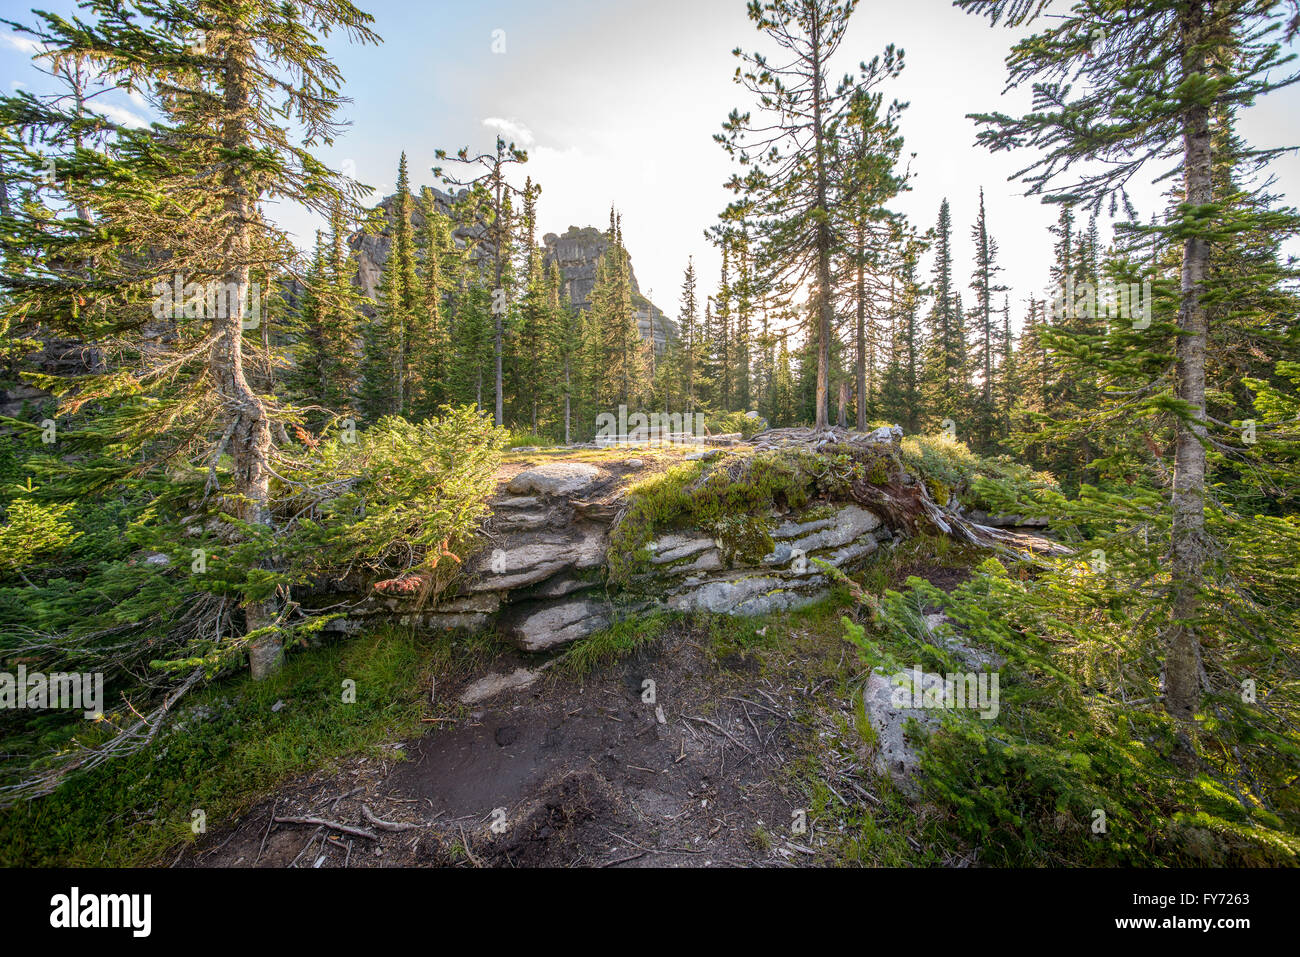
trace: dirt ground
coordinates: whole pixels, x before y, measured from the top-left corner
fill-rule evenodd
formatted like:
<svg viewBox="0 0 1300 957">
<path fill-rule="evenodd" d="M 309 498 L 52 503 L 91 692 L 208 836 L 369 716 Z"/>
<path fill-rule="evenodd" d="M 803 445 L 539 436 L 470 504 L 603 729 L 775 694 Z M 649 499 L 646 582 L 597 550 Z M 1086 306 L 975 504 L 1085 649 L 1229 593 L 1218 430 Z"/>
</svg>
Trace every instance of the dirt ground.
<svg viewBox="0 0 1300 957">
<path fill-rule="evenodd" d="M 674 624 L 664 636 L 584 678 L 546 674 L 531 686 L 502 693 L 458 720 L 437 724 L 415 742 L 399 743 L 409 759 L 359 757 L 340 772 L 301 780 L 252 809 L 233 830 L 212 834 L 182 854 L 175 866 L 346 867 L 405 866 L 780 866 L 813 863 L 820 855 L 816 820 L 808 822 L 807 795 L 789 769 L 829 732 L 831 713 L 850 716 L 850 704 L 825 693 L 832 681 L 820 656 L 793 656 L 776 671 L 745 651 L 723 653 L 686 624 Z M 845 785 L 862 792 L 870 785 L 849 745 L 844 755 L 852 772 Z M 506 673 L 518 664 L 508 659 L 496 662 L 491 670 Z"/>
</svg>

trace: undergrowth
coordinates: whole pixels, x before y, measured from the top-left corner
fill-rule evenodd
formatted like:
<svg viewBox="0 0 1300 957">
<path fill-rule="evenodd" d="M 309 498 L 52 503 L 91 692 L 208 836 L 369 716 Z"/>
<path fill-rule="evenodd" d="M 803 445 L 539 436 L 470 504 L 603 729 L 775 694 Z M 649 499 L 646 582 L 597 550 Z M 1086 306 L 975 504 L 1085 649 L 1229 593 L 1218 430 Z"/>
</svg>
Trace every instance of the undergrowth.
<svg viewBox="0 0 1300 957">
<path fill-rule="evenodd" d="M 174 721 L 147 749 L 67 780 L 49 796 L 13 806 L 0 815 L 0 863 L 7 866 L 125 866 L 161 863 L 179 844 L 195 840 L 195 811 L 202 811 L 209 832 L 231 824 L 271 789 L 306 772 L 335 767 L 343 759 L 364 753 L 401 757 L 400 743 L 423 732 L 432 688 L 484 664 L 497 650 L 489 638 L 444 633 L 432 639 L 416 637 L 409 630 L 385 629 L 289 659 L 282 673 L 258 684 L 244 677 L 230 679 L 188 695 Z M 454 709 L 452 702 L 436 699 L 435 714 Z M 345 681 L 354 682 L 355 702 L 347 701 Z"/>
</svg>

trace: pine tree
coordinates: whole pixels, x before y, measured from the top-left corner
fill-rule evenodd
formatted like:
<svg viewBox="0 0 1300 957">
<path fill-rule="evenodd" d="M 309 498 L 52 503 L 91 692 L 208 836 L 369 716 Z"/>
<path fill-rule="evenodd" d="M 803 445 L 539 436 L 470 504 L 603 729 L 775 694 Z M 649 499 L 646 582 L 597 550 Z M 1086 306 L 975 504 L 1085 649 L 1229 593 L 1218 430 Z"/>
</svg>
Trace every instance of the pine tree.
<svg viewBox="0 0 1300 957">
<path fill-rule="evenodd" d="M 827 427 L 834 317 L 832 260 L 837 248 L 835 228 L 841 198 L 833 168 L 834 147 L 856 91 L 866 91 L 902 70 L 902 56 L 892 46 L 861 69 L 858 79 L 830 87 L 830 63 L 842 44 L 856 1 L 811 0 L 798 4 L 777 0 L 751 3 L 747 11 L 755 27 L 782 50 L 782 62 L 775 66 L 761 53 L 734 52 L 741 62 L 734 80 L 758 101 L 760 117 L 734 110 L 715 139 L 743 169 L 726 183 L 737 199 L 724 214 L 724 220 L 753 213 L 764 266 L 774 283 L 809 278 L 814 306 L 811 317 L 812 340 L 816 345 L 815 427 Z"/>
<path fill-rule="evenodd" d="M 845 220 L 840 232 L 848 239 L 848 251 L 843 260 L 841 285 L 848 288 L 853 303 L 855 323 L 854 336 L 856 415 L 857 428 L 865 431 L 871 392 L 875 389 L 874 372 L 877 333 L 871 304 L 884 293 L 883 276 L 889 271 L 901 225 L 901 217 L 886 206 L 906 188 L 906 175 L 899 175 L 895 169 L 904 144 L 897 127 L 897 118 L 904 106 L 896 101 L 884 110 L 882 94 L 859 91 L 854 95 L 841 144 L 840 178 Z"/>
<path fill-rule="evenodd" d="M 979 401 L 975 410 L 973 428 L 979 448 L 984 451 L 991 451 L 998 428 L 998 410 L 995 398 L 995 372 L 1004 351 L 1004 329 L 995 317 L 993 299 L 996 293 L 1005 291 L 1006 287 L 997 283 L 996 276 L 1002 269 L 997 264 L 997 243 L 989 233 L 987 226 L 984 193 L 981 187 L 977 220 L 972 229 L 972 238 L 975 244 L 975 264 L 970 286 L 976 295 L 972 345 L 981 380 Z"/>
<path fill-rule="evenodd" d="M 648 372 L 633 305 L 629 259 L 622 243 L 621 222 L 612 207 L 606 246 L 597 265 L 595 281 L 589 300 L 585 353 L 589 397 L 594 411 L 610 411 L 622 405 L 634 410 L 645 397 Z"/>
<path fill-rule="evenodd" d="M 563 406 L 563 439 L 566 445 L 572 442 L 572 415 L 575 395 L 579 394 L 580 361 L 582 356 L 582 318 L 571 306 L 563 289 L 562 277 L 557 262 L 551 261 L 548 272 L 548 303 L 552 317 L 549 327 L 552 338 L 551 347 L 560 376 L 558 380 Z"/>
<path fill-rule="evenodd" d="M 362 412 L 370 422 L 386 415 L 405 415 L 409 413 L 412 395 L 412 370 L 411 353 L 414 328 L 419 325 L 422 307 L 421 286 L 417 271 L 413 217 L 414 202 L 410 191 L 406 156 L 403 151 L 399 162 L 397 189 L 387 213 L 391 241 L 390 250 L 380 278 L 377 308 L 364 336 L 362 371 Z"/>
<path fill-rule="evenodd" d="M 1206 453 L 1212 423 L 1206 419 L 1207 353 L 1210 347 L 1207 305 L 1216 289 L 1209 268 L 1212 242 L 1220 233 L 1221 196 L 1215 196 L 1210 116 L 1216 105 L 1230 110 L 1296 79 L 1276 72 L 1285 62 L 1270 34 L 1286 25 L 1283 5 L 1198 0 L 1121 4 L 1116 0 L 1085 18 L 1073 10 L 1018 45 L 1009 60 L 1012 87 L 1024 82 L 1042 83 L 1038 96 L 1051 98 L 1052 107 L 1017 118 L 999 114 L 978 116 L 980 140 L 994 149 L 1029 146 L 1044 152 L 1023 174 L 1033 193 L 1097 207 L 1126 199 L 1125 183 L 1146 162 L 1173 154 L 1180 158 L 1182 201 L 1174 220 L 1157 228 L 1182 246 L 1172 389 L 1161 388 L 1146 408 L 1173 414 L 1175 452 L 1169 499 L 1171 597 L 1165 643 L 1163 701 L 1178 726 L 1181 759 L 1189 769 L 1196 764 L 1196 721 L 1202 699 L 1203 598 L 1211 546 L 1206 526 Z M 995 0 L 959 0 L 963 7 L 1019 27 L 1052 6 Z M 1088 172 L 1071 182 L 1059 182 L 1077 163 L 1089 163 Z M 1123 156 L 1125 161 L 1097 169 L 1091 161 Z M 1234 228 L 1248 228 L 1249 215 L 1234 216 Z M 1066 74 L 1078 81 L 1066 87 L 1055 79 Z M 1129 322 L 1135 346 L 1147 345 Z"/>
<path fill-rule="evenodd" d="M 230 529 L 232 540 L 272 532 L 271 463 L 280 408 L 250 385 L 245 359 L 265 347 L 243 331 L 260 321 L 261 298 L 254 294 L 252 273 L 275 274 L 289 266 L 287 250 L 258 212 L 263 201 L 297 202 L 324 214 L 341 189 L 336 177 L 308 151 L 336 132 L 340 74 L 316 39 L 337 28 L 364 43 L 375 40 L 368 17 L 346 2 L 248 0 L 238 7 L 202 0 L 187 5 L 88 0 L 75 20 L 39 14 L 35 37 L 64 60 L 80 62 L 149 99 L 161 121 L 146 129 L 115 128 L 112 149 L 94 153 L 87 141 L 64 164 L 66 199 L 113 228 L 99 232 L 43 221 L 7 222 L 5 282 L 33 261 L 31 249 L 41 249 L 43 282 L 13 289 L 16 307 L 30 320 L 84 341 L 117 339 L 128 346 L 102 378 L 79 383 L 77 402 L 157 396 L 165 381 L 169 395 L 132 419 L 129 443 L 155 457 L 208 460 L 215 477 L 221 457 L 230 455 L 230 507 L 242 524 Z M 241 595 L 252 674 L 263 678 L 280 666 L 282 650 L 278 597 L 253 580 L 271 572 L 268 566 L 250 577 Z M 186 308 L 168 315 L 167 351 L 143 347 L 140 306 L 181 285 Z M 66 131 L 86 124 L 56 107 L 30 113 L 32 99 L 6 98 L 0 110 L 9 118 Z M 33 158 L 6 148 L 6 173 L 12 179 Z M 222 300 L 226 308 L 203 309 L 187 290 L 213 290 L 206 300 Z M 295 144 L 280 118 L 294 114 L 303 142 Z M 166 256 L 146 255 L 166 239 Z M 120 475 L 139 465 L 128 455 Z M 268 550 L 260 563 L 269 566 L 274 557 Z"/>
<path fill-rule="evenodd" d="M 536 202 L 541 190 L 529 177 L 524 188 L 520 241 L 523 251 L 522 273 L 524 286 L 523 297 L 513 338 L 515 347 L 512 351 L 511 373 L 523 405 L 522 411 L 534 434 L 539 431 L 539 411 L 548 397 L 548 384 L 554 380 L 554 361 L 549 346 L 553 337 L 547 325 L 554 319 L 547 277 L 542 267 L 542 259 L 536 244 Z"/>
<path fill-rule="evenodd" d="M 953 288 L 950 208 L 946 197 L 942 202 L 934 232 L 933 303 L 928 319 L 928 350 L 925 360 L 923 394 L 928 409 L 936 416 L 957 421 L 968 405 L 968 350 L 965 333 L 965 324 L 960 295 Z"/>
<path fill-rule="evenodd" d="M 418 285 L 419 305 L 417 326 L 413 331 L 410 352 L 412 374 L 415 384 L 412 397 L 412 413 L 419 418 L 428 418 L 451 399 L 448 381 L 451 363 L 451 324 L 454 294 L 459 275 L 458 258 L 450 217 L 439 208 L 436 193 L 426 188 L 421 197 L 422 223 L 417 240 L 422 265 Z"/>
<path fill-rule="evenodd" d="M 491 307 L 493 322 L 493 376 L 495 403 L 494 422 L 500 427 L 504 422 L 504 393 L 503 366 L 505 329 L 511 301 L 510 263 L 514 242 L 513 199 L 525 196 L 523 189 L 511 185 L 507 177 L 511 166 L 525 164 L 528 160 L 527 152 L 497 136 L 493 152 L 470 157 L 467 146 L 452 156 L 440 149 L 435 152 L 439 161 L 450 161 L 467 170 L 479 170 L 472 175 L 446 176 L 441 167 L 434 167 L 434 174 L 452 186 L 469 189 L 468 202 L 481 224 L 479 243 L 484 246 L 492 264 Z"/>
<path fill-rule="evenodd" d="M 678 316 L 679 337 L 683 352 L 681 371 L 682 380 L 680 388 L 685 412 L 694 412 L 697 406 L 698 396 L 697 374 L 700 367 L 702 337 L 699 318 L 696 287 L 697 280 L 692 256 L 684 272 L 681 290 L 681 304 Z"/>
<path fill-rule="evenodd" d="M 892 422 L 899 424 L 908 433 L 915 432 L 927 415 L 923 397 L 924 343 L 919 313 L 923 290 L 916 277 L 917 264 L 923 248 L 921 242 L 914 237 L 908 237 L 905 243 L 896 281 L 891 287 L 891 311 L 894 321 L 889 360 L 881 395 L 881 413 Z"/>
</svg>

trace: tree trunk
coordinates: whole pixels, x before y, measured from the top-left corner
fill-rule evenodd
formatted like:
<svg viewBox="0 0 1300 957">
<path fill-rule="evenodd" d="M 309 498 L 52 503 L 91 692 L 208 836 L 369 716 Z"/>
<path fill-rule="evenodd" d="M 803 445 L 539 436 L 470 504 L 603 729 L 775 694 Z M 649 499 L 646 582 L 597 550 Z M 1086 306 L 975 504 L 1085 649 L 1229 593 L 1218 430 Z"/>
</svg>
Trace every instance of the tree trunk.
<svg viewBox="0 0 1300 957">
<path fill-rule="evenodd" d="M 253 525 L 270 526 L 269 459 L 272 442 L 269 418 L 265 406 L 246 380 L 242 352 L 243 323 L 249 294 L 250 231 L 255 213 L 255 200 L 235 163 L 230 163 L 223 176 L 224 208 L 231 226 L 224 255 L 229 266 L 223 278 L 226 284 L 225 307 L 212 318 L 214 334 L 218 337 L 212 349 L 210 371 L 215 388 L 233 422 L 228 446 L 233 460 L 234 491 L 241 498 L 237 510 L 242 520 Z M 233 154 L 250 146 L 244 118 L 249 107 L 247 64 L 254 55 L 250 43 L 237 27 L 226 41 L 224 96 L 223 146 Z M 250 671 L 254 680 L 260 680 L 277 671 L 282 663 L 283 649 L 280 635 L 273 631 L 249 642 Z M 271 626 L 276 618 L 275 599 L 245 604 L 246 627 L 250 633 Z"/>
<path fill-rule="evenodd" d="M 817 270 L 817 351 L 816 409 L 815 428 L 823 431 L 828 425 L 828 399 L 829 351 L 832 317 L 830 263 L 831 253 L 831 237 L 826 218 L 829 214 L 827 207 L 828 192 L 825 156 L 826 145 L 823 124 L 823 80 L 824 66 L 821 60 L 820 35 L 815 21 L 812 30 L 814 105 L 817 204 L 823 215 L 816 228 Z"/>
<path fill-rule="evenodd" d="M 1185 764 L 1195 759 L 1195 717 L 1200 705 L 1200 645 L 1196 628 L 1204 563 L 1207 551 L 1204 524 L 1205 448 L 1201 441 L 1205 434 L 1205 357 L 1209 319 L 1200 298 L 1208 267 L 1209 245 L 1201 235 L 1184 239 L 1175 390 L 1176 397 L 1192 408 L 1192 420 L 1177 419 L 1172 500 L 1171 570 L 1173 593 L 1173 620 L 1167 634 L 1164 676 L 1166 710 L 1179 723 L 1180 755 Z M 1183 121 L 1184 177 L 1185 201 L 1192 208 L 1212 201 L 1209 109 L 1195 104 L 1187 109 Z M 1204 0 L 1194 0 L 1182 16 L 1183 78 L 1205 71 L 1205 53 L 1195 47 L 1204 39 Z"/>
<path fill-rule="evenodd" d="M 503 331 L 504 302 L 502 302 L 502 310 L 495 310 L 494 354 L 495 376 L 495 424 L 499 427 L 503 425 Z M 496 297 L 501 296 L 503 271 L 503 265 L 501 261 L 501 252 L 498 246 L 496 261 L 496 291 L 494 291 L 494 307 L 496 303 Z"/>
<path fill-rule="evenodd" d="M 857 330 L 856 387 L 857 391 L 856 410 L 857 430 L 866 432 L 867 426 L 866 397 L 866 337 L 865 304 L 865 283 L 863 258 L 865 254 L 865 241 L 860 225 L 859 232 L 856 284 Z"/>
</svg>

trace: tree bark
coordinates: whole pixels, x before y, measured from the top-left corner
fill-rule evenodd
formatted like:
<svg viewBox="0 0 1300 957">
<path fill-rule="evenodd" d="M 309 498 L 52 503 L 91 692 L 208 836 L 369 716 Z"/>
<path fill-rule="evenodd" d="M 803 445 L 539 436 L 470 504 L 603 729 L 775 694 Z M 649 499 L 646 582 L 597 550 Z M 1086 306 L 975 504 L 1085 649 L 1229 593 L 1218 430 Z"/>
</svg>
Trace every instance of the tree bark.
<svg viewBox="0 0 1300 957">
<path fill-rule="evenodd" d="M 1173 594 L 1173 619 L 1166 637 L 1164 683 L 1166 711 L 1179 723 L 1180 756 L 1186 761 L 1195 758 L 1195 717 L 1200 705 L 1200 644 L 1196 627 L 1204 565 L 1207 552 L 1204 520 L 1205 452 L 1205 356 L 1209 322 L 1201 297 L 1209 259 L 1209 244 L 1201 236 L 1187 236 L 1183 245 L 1179 331 L 1176 353 L 1176 397 L 1191 406 L 1193 419 L 1176 421 L 1175 456 L 1172 498 L 1171 571 Z M 1185 202 L 1193 207 L 1209 203 L 1212 197 L 1209 110 L 1205 105 L 1189 105 L 1183 119 L 1184 178 Z M 1191 0 L 1182 15 L 1183 79 L 1206 70 L 1205 53 L 1198 46 L 1204 40 L 1205 0 Z"/>
<path fill-rule="evenodd" d="M 859 223 L 858 250 L 858 258 L 856 274 L 856 289 L 857 325 L 856 332 L 857 346 L 856 369 L 856 413 L 857 427 L 858 431 L 866 431 L 867 425 L 866 396 L 866 357 L 865 280 L 864 271 L 865 239 L 861 225 Z"/>
<path fill-rule="evenodd" d="M 228 267 L 224 275 L 227 293 L 223 298 L 226 307 L 211 318 L 217 339 L 211 351 L 210 375 L 232 423 L 229 446 L 233 461 L 234 491 L 241 498 L 236 510 L 243 521 L 255 525 L 270 526 L 269 459 L 272 442 L 269 418 L 265 406 L 246 380 L 242 352 L 243 324 L 248 300 L 251 233 L 255 201 L 238 167 L 232 161 L 223 175 L 224 209 L 229 225 L 224 253 Z M 237 26 L 225 42 L 223 146 L 233 154 L 249 145 L 250 138 L 245 119 L 250 108 L 247 65 L 253 54 L 251 44 Z M 279 633 L 271 632 L 249 642 L 250 671 L 254 680 L 260 680 L 277 671 L 282 664 L 283 648 Z M 249 633 L 268 627 L 275 621 L 275 600 L 245 603 L 244 610 Z"/>
<path fill-rule="evenodd" d="M 824 67 L 821 56 L 819 25 L 814 17 L 811 30 L 813 75 L 817 206 L 821 214 L 816 230 L 817 272 L 817 367 L 815 428 L 822 431 L 828 427 L 828 405 L 829 345 L 832 323 L 831 278 L 830 272 L 831 242 L 827 205 L 828 195 L 825 150 L 825 132 L 823 126 L 823 81 Z"/>
</svg>

